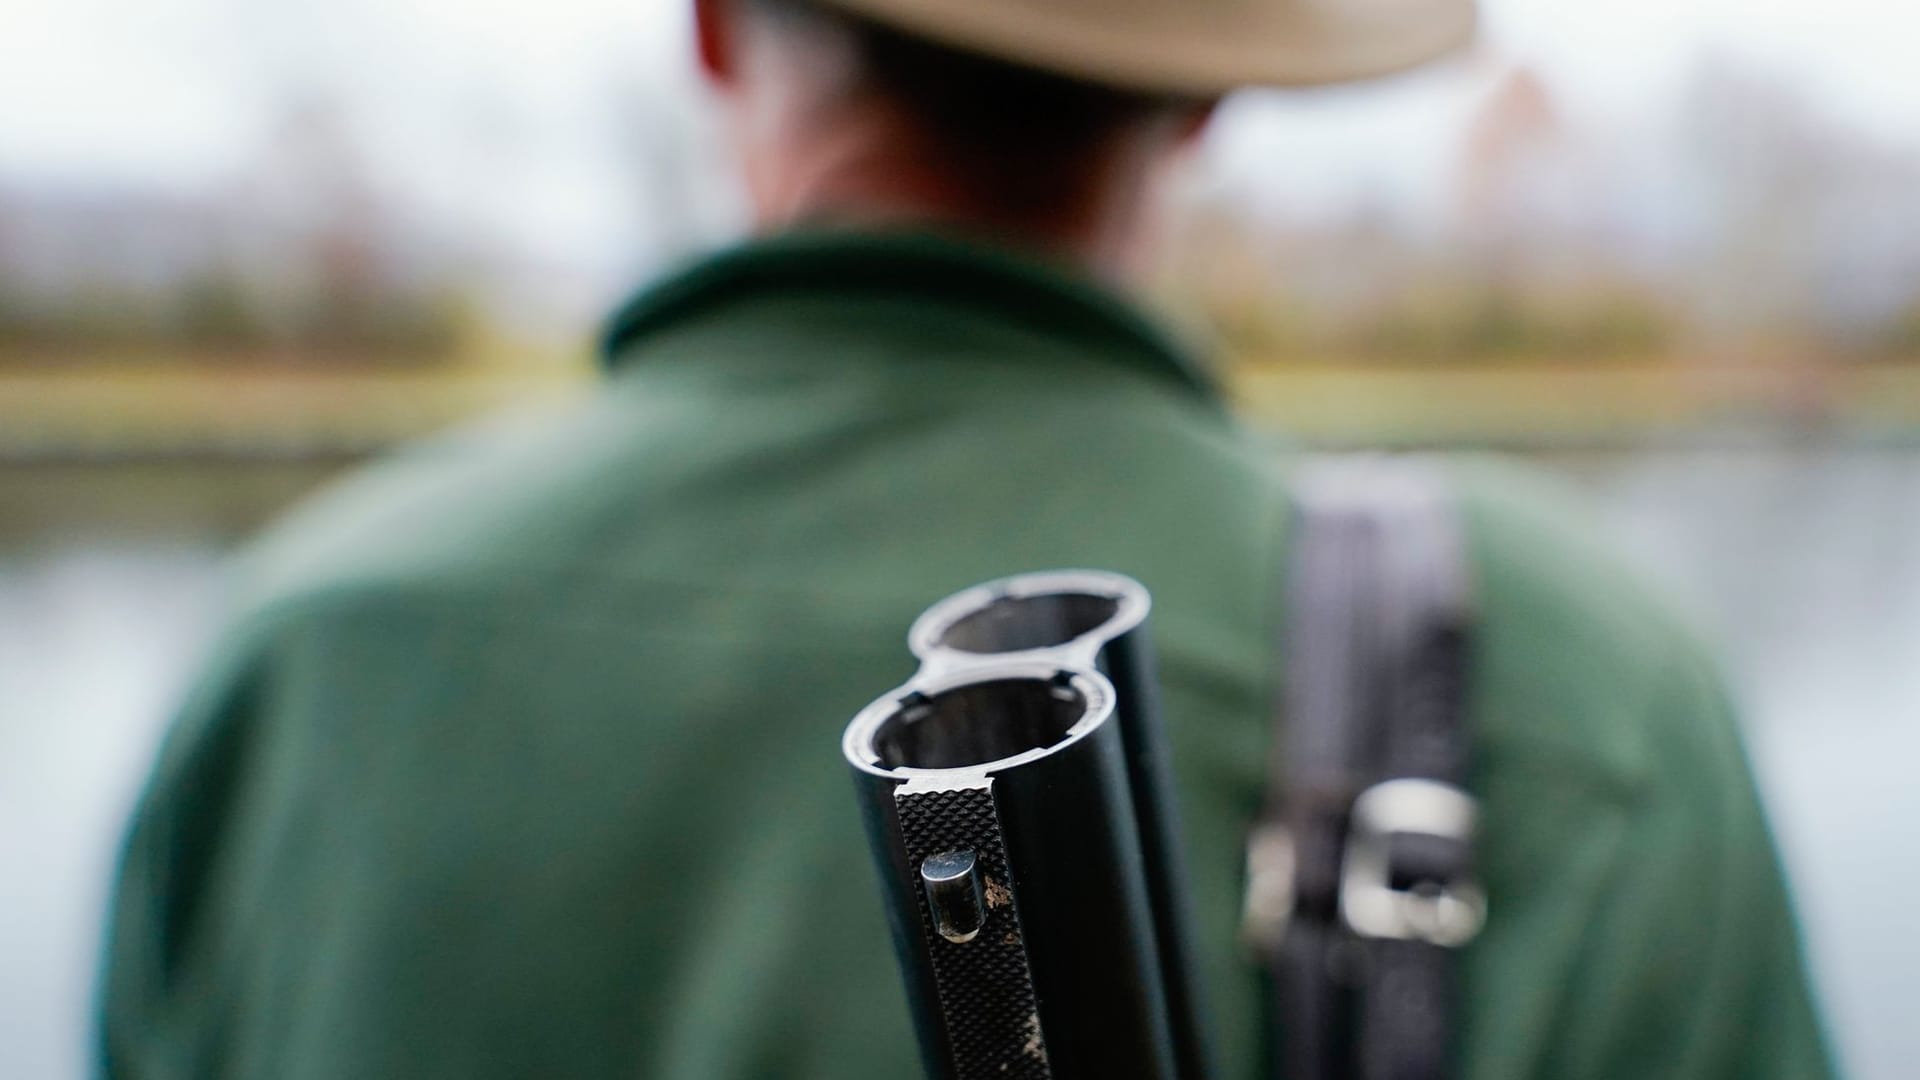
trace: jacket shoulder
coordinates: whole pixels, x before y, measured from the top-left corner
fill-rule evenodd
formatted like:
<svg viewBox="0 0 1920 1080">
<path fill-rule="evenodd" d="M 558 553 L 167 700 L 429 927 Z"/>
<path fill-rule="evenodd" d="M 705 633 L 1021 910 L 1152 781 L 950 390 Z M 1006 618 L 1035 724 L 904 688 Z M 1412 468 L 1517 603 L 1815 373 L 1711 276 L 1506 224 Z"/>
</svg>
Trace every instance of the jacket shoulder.
<svg viewBox="0 0 1920 1080">
<path fill-rule="evenodd" d="M 1476 675 L 1483 699 L 1480 734 L 1497 756 L 1518 756 L 1551 775 L 1565 772 L 1609 790 L 1612 800 L 1628 799 L 1660 774 L 1659 762 L 1677 752 L 1695 763 L 1733 763 L 1741 757 L 1716 659 L 1692 621 L 1646 572 L 1618 553 L 1600 519 L 1569 486 L 1524 466 L 1476 458 L 1460 461 L 1452 471 L 1464 515 L 1480 606 L 1481 645 Z"/>
<path fill-rule="evenodd" d="M 1489 1005 L 1471 1016 L 1465 1039 L 1469 1075 L 1513 1072 L 1517 1047 L 1534 1056 L 1526 1072 L 1567 1077 L 1645 1075 L 1831 1076 L 1779 863 L 1741 739 L 1737 712 L 1711 651 L 1659 588 L 1609 549 L 1598 522 L 1569 491 L 1523 468 L 1475 461 L 1457 470 L 1483 606 L 1477 663 L 1476 770 L 1485 811 L 1480 860 L 1497 915 L 1467 961 L 1467 978 Z"/>
<path fill-rule="evenodd" d="M 238 614 L 253 614 L 332 596 L 393 588 L 465 588 L 500 577 L 502 568 L 536 557 L 566 514 L 578 513 L 589 489 L 578 477 L 594 460 L 614 453 L 621 434 L 593 401 L 533 412 L 514 412 L 487 417 L 410 445 L 337 478 L 284 514 L 246 548 L 236 565 Z"/>
</svg>

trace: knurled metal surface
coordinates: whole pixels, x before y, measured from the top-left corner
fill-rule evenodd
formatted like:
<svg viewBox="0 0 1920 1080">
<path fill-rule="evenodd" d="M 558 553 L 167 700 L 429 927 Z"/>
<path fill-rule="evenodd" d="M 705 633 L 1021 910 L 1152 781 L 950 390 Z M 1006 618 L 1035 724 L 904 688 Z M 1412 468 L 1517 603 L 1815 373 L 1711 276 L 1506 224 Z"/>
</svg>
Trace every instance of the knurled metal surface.
<svg viewBox="0 0 1920 1080">
<path fill-rule="evenodd" d="M 974 787 L 917 792 L 896 789 L 895 801 L 921 918 L 958 1080 L 1050 1080 L 1051 1072 L 1040 1027 L 1033 984 L 1012 891 L 1003 842 L 988 780 Z M 974 850 L 982 875 L 987 911 L 981 934 L 965 944 L 948 941 L 937 934 L 916 873 L 927 855 L 958 850 Z"/>
</svg>

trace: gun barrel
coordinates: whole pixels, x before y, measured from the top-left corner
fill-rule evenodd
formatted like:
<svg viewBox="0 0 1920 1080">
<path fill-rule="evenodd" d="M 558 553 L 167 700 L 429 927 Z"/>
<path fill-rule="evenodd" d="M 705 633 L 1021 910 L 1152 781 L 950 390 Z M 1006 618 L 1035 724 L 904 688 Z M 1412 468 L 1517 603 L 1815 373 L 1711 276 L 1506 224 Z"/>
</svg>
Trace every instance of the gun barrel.
<svg viewBox="0 0 1920 1080">
<path fill-rule="evenodd" d="M 1004 1076 L 1198 1078 L 1209 1074 L 1169 756 L 1160 716 L 1145 589 L 1132 579 L 1110 573 L 1070 571 L 1021 575 L 969 589 L 934 605 L 914 624 L 908 643 L 923 665 L 915 680 L 864 710 L 849 727 L 843 749 L 854 767 L 930 1076 Z M 957 972 L 992 971 L 1001 985 L 977 997 L 953 993 Z M 988 1000 L 1033 1001 L 1029 1015 L 977 1015 Z M 1040 1053 L 1006 1058 L 1016 1021 L 1021 1049 Z M 976 1034 L 994 1030 L 997 1049 L 983 1054 Z M 976 885 L 988 910 L 974 919 Z M 928 822 L 970 820 L 966 829 Z M 955 967 L 962 954 L 984 962 Z"/>
</svg>

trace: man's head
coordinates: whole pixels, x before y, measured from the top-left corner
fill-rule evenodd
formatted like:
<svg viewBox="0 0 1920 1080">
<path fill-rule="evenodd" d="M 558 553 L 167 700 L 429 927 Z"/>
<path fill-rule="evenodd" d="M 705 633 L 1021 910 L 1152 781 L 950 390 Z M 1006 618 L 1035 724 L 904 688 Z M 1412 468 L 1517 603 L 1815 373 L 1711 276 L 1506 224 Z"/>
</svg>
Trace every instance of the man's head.
<svg viewBox="0 0 1920 1080">
<path fill-rule="evenodd" d="M 809 219 L 908 220 L 1002 234 L 1113 270 L 1137 247 L 1159 176 L 1202 127 L 1218 97 L 1239 85 L 1325 85 L 1408 69 L 1456 50 L 1472 39 L 1475 0 L 695 0 L 701 61 L 724 99 L 761 229 L 774 229 Z"/>
<path fill-rule="evenodd" d="M 994 233 L 1116 269 L 1135 251 L 1159 176 L 1201 128 L 1211 110 L 1212 96 L 1137 91 L 1080 80 L 934 43 L 813 0 L 695 0 L 701 61 L 724 103 L 759 226 L 768 230 L 810 220 L 903 221 Z"/>
</svg>

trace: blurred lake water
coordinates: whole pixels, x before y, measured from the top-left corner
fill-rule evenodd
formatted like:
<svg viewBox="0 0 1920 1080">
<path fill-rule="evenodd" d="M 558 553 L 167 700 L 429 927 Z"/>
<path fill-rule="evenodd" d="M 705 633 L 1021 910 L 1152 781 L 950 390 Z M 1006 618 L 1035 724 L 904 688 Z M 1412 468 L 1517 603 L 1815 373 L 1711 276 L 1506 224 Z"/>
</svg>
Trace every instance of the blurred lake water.
<svg viewBox="0 0 1920 1080">
<path fill-rule="evenodd" d="M 1920 448 L 1817 443 L 1535 455 L 1586 492 L 1621 545 L 1664 582 L 1719 643 L 1746 698 L 1750 745 L 1796 885 L 1830 1022 L 1852 1076 L 1893 1080 L 1920 1056 L 1920 1034 L 1908 1017 L 1920 994 L 1907 910 L 1920 885 L 1910 828 L 1920 817 L 1920 786 L 1910 781 L 1920 749 Z M 333 470 L 327 464 L 233 463 L 0 466 L 0 839 L 0 1076 L 70 1080 L 86 1075 L 98 924 L 119 830 L 169 711 L 220 613 L 222 556 L 244 535 Z"/>
</svg>

